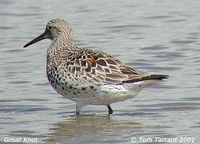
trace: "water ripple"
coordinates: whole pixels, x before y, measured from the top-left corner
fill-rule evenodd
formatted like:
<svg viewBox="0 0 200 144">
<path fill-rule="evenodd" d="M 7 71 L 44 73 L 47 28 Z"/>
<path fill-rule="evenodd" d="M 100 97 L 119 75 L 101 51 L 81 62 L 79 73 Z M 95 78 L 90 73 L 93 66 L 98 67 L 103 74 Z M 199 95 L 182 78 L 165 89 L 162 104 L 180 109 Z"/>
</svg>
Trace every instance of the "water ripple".
<svg viewBox="0 0 200 144">
<path fill-rule="evenodd" d="M 121 2 L 117 0 L 85 1 L 62 0 L 58 2 L 54 0 L 45 1 L 7 0 L 0 1 L 1 16 L 0 31 L 1 35 L 0 50 L 0 127 L 1 131 L 0 140 L 1 142 L 5 136 L 23 136 L 37 137 L 45 143 L 112 143 L 121 144 L 130 143 L 130 138 L 142 136 L 151 137 L 175 137 L 186 136 L 199 137 L 200 101 L 199 95 L 200 83 L 199 77 L 200 73 L 199 42 L 200 35 L 199 16 L 200 10 L 198 1 L 176 0 L 172 2 L 168 1 L 159 2 L 155 0 L 147 3 L 138 0 L 136 1 L 129 0 Z M 49 42 L 38 43 L 28 49 L 22 49 L 23 45 L 35 36 L 44 30 L 46 21 L 58 17 L 68 20 L 72 25 L 74 32 L 76 41 L 75 43 L 82 47 L 108 52 L 128 65 L 147 72 L 166 74 L 170 75 L 169 79 L 161 83 L 143 91 L 136 98 L 112 105 L 115 114 L 109 117 L 107 115 L 107 110 L 105 106 L 93 106 L 83 107 L 82 117 L 76 117 L 74 113 L 76 104 L 63 98 L 54 91 L 50 86 L 46 78 L 45 69 L 45 55 L 46 51 L 42 47 L 48 48 Z"/>
</svg>

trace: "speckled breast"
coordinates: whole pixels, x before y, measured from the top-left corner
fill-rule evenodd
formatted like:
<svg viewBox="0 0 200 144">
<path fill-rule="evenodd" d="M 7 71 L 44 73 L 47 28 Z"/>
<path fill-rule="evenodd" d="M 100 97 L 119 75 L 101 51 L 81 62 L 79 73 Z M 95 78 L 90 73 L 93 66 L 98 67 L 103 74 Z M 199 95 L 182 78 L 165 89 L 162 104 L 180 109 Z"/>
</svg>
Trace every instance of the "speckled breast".
<svg viewBox="0 0 200 144">
<path fill-rule="evenodd" d="M 47 77 L 49 81 L 52 86 L 56 91 L 58 93 L 71 100 L 76 101 L 77 98 L 87 98 L 94 97 L 97 91 L 94 86 L 84 86 L 80 87 L 76 85 L 78 84 L 72 83 L 71 84 L 70 80 L 62 78 L 55 69 L 47 66 L 46 70 L 47 74 Z"/>
</svg>

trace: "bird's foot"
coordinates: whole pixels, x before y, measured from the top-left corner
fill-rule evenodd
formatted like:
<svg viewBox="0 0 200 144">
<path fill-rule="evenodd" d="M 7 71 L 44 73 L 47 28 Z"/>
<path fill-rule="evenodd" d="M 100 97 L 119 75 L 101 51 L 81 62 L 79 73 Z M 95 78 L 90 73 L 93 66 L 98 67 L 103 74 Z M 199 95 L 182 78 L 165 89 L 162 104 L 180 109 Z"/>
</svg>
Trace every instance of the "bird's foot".
<svg viewBox="0 0 200 144">
<path fill-rule="evenodd" d="M 110 105 L 107 105 L 108 110 L 109 114 L 109 115 L 113 114 L 113 111 Z"/>
</svg>

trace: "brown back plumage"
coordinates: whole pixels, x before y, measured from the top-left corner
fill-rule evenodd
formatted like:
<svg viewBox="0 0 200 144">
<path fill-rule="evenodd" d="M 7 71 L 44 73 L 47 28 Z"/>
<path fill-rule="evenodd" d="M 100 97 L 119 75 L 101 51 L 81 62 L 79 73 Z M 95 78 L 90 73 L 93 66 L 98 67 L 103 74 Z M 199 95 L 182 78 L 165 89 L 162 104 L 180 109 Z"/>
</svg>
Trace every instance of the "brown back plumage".
<svg viewBox="0 0 200 144">
<path fill-rule="evenodd" d="M 64 50 L 68 48 L 66 47 L 62 47 L 63 50 L 57 51 L 56 55 L 54 55 L 54 59 L 53 60 L 60 65 L 55 65 L 52 67 L 58 67 L 57 69 L 62 76 L 67 76 L 69 77 L 64 79 L 71 79 L 75 82 L 79 83 L 96 84 L 94 85 L 105 84 L 115 84 L 132 83 L 140 81 L 149 80 L 160 80 L 166 78 L 167 78 L 167 76 L 161 75 L 147 75 L 149 74 L 134 69 L 122 63 L 117 59 L 105 53 L 97 51 L 86 49 L 74 47 L 73 48 L 69 50 Z"/>
</svg>

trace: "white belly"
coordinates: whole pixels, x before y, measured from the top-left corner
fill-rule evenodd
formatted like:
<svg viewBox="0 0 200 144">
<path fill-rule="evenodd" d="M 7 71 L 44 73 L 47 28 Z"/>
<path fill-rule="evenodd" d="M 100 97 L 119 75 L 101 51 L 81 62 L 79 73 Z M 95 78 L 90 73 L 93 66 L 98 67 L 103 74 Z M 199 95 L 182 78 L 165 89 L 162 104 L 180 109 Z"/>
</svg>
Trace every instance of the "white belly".
<svg viewBox="0 0 200 144">
<path fill-rule="evenodd" d="M 78 103 L 81 103 L 85 105 L 109 105 L 109 104 L 118 102 L 122 101 L 135 97 L 140 91 L 142 89 L 140 85 L 138 84 L 130 85 L 106 85 L 98 87 L 98 89 L 94 90 L 88 90 L 84 92 L 80 93 L 75 96 L 73 94 L 63 95 L 65 97 L 74 101 Z"/>
<path fill-rule="evenodd" d="M 109 104 L 118 102 L 126 100 L 134 97 L 140 92 L 141 88 L 138 84 L 130 85 L 108 85 L 100 86 L 95 96 L 86 100 L 81 100 L 85 103 L 87 103 L 91 105 L 109 105 Z"/>
<path fill-rule="evenodd" d="M 77 103 L 80 103 L 84 105 L 109 105 L 109 104 L 117 102 L 122 101 L 135 97 L 141 90 L 141 89 L 150 85 L 153 83 L 155 83 L 155 81 L 146 81 L 144 82 L 140 82 L 128 84 L 118 85 L 103 85 L 98 87 L 90 88 L 89 87 L 83 90 L 83 89 L 79 87 L 75 88 L 69 89 L 69 87 L 65 87 L 65 85 L 59 84 L 54 85 L 56 84 L 51 83 L 54 89 L 60 94 L 66 98 L 71 100 Z"/>
</svg>

